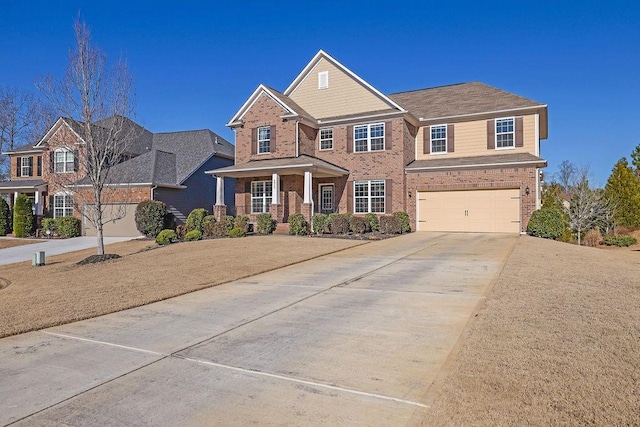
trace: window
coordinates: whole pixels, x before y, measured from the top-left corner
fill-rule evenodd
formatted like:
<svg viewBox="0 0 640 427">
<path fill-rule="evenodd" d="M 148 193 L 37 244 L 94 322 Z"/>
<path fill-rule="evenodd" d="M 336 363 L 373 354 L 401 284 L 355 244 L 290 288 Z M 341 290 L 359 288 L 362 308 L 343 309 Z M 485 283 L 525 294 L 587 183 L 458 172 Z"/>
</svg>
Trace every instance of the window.
<svg viewBox="0 0 640 427">
<path fill-rule="evenodd" d="M 255 181 L 251 183 L 251 209 L 252 213 L 264 213 L 269 212 L 269 206 L 272 200 L 272 181 Z"/>
<path fill-rule="evenodd" d="M 372 180 L 370 181 L 355 181 L 354 185 L 355 213 L 385 213 L 385 180 Z"/>
<path fill-rule="evenodd" d="M 318 89 L 326 89 L 329 87 L 328 76 L 328 71 L 318 72 Z"/>
<path fill-rule="evenodd" d="M 320 129 L 320 150 L 332 150 L 333 148 L 333 131 L 332 127 L 327 129 Z"/>
<path fill-rule="evenodd" d="M 379 151 L 384 150 L 384 141 L 385 137 L 384 132 L 384 123 L 354 126 L 354 151 L 356 152 Z"/>
<path fill-rule="evenodd" d="M 54 195 L 53 206 L 53 217 L 57 218 L 65 216 L 73 216 L 73 204 L 72 206 L 73 199 L 71 195 L 63 193 Z"/>
<path fill-rule="evenodd" d="M 514 148 L 514 118 L 506 118 L 504 119 L 496 119 L 495 123 L 496 127 L 496 149 L 507 148 Z"/>
<path fill-rule="evenodd" d="M 73 151 L 65 148 L 57 149 L 54 153 L 54 171 L 57 173 L 66 173 L 74 171 L 74 156 Z"/>
<path fill-rule="evenodd" d="M 31 157 L 22 157 L 21 160 L 21 167 L 20 176 L 32 176 L 32 166 L 33 158 Z"/>
<path fill-rule="evenodd" d="M 266 153 L 270 152 L 271 128 L 268 126 L 258 128 L 257 150 L 258 154 Z"/>
<path fill-rule="evenodd" d="M 447 152 L 447 125 L 439 125 L 430 127 L 431 137 L 431 154 L 443 153 Z"/>
</svg>

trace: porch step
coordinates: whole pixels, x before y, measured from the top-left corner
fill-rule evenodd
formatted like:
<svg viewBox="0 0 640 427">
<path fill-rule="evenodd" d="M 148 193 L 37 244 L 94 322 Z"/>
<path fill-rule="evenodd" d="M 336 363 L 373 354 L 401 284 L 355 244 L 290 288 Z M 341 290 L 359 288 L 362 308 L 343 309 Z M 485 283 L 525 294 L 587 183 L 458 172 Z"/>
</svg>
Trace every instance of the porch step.
<svg viewBox="0 0 640 427">
<path fill-rule="evenodd" d="M 287 223 L 282 223 L 278 222 L 277 225 L 276 229 L 273 234 L 282 235 L 288 235 L 289 233 L 289 224 Z"/>
</svg>

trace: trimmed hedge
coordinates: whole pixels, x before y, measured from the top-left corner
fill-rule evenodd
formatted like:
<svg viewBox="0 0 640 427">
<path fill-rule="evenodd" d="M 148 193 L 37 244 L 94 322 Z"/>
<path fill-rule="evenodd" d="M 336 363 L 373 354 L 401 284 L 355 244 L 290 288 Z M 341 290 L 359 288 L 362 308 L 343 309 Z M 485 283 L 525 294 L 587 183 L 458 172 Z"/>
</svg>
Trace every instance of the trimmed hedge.
<svg viewBox="0 0 640 427">
<path fill-rule="evenodd" d="M 392 215 L 396 217 L 399 220 L 401 228 L 401 232 L 404 233 L 408 233 L 411 231 L 409 215 L 405 212 L 401 211 L 397 212 L 394 212 Z"/>
<path fill-rule="evenodd" d="M 137 230 L 148 237 L 156 237 L 158 233 L 164 229 L 166 223 L 167 213 L 167 208 L 164 202 L 148 200 L 139 203 L 136 208 L 135 215 L 135 221 Z"/>
<path fill-rule="evenodd" d="M 4 198 L 0 197 L 0 236 L 5 236 L 10 230 L 10 210 L 8 204 Z"/>
<path fill-rule="evenodd" d="M 360 234 L 365 233 L 367 230 L 367 222 L 364 217 L 356 216 L 352 216 L 349 223 L 350 230 L 355 233 Z"/>
<path fill-rule="evenodd" d="M 556 239 L 560 238 L 564 235 L 566 227 L 565 219 L 563 217 L 562 213 L 555 209 L 551 208 L 541 208 L 541 209 L 534 211 L 529 221 L 527 228 L 527 233 L 532 236 L 552 239 Z"/>
<path fill-rule="evenodd" d="M 224 215 L 226 216 L 223 216 L 220 222 L 225 226 L 227 233 L 233 229 L 234 227 L 235 219 L 234 217 L 229 215 Z"/>
<path fill-rule="evenodd" d="M 312 217 L 312 221 L 313 233 L 319 235 L 324 234 L 326 230 L 328 222 L 328 216 L 325 214 L 320 213 L 318 214 L 317 214 Z"/>
<path fill-rule="evenodd" d="M 184 239 L 186 240 L 184 241 L 194 241 L 201 240 L 202 238 L 202 233 L 198 230 L 194 230 L 187 232 Z"/>
<path fill-rule="evenodd" d="M 330 227 L 331 233 L 336 234 L 347 234 L 350 228 L 349 223 L 350 223 L 351 215 L 347 214 L 336 214 L 331 221 Z M 330 217 L 335 214 L 329 214 Z"/>
<path fill-rule="evenodd" d="M 295 213 L 297 214 L 290 215 L 288 219 L 289 227 L 289 235 L 298 235 L 303 236 L 308 234 L 308 223 L 305 218 L 301 213 Z"/>
<path fill-rule="evenodd" d="M 233 227 L 228 233 L 228 237 L 233 238 L 245 237 L 246 236 L 246 232 L 244 228 L 240 227 Z"/>
<path fill-rule="evenodd" d="M 383 215 L 379 217 L 379 231 L 384 234 L 402 234 L 402 226 L 400 221 L 397 216 L 391 215 Z"/>
<path fill-rule="evenodd" d="M 72 216 L 66 216 L 57 218 L 55 223 L 57 232 L 60 237 L 69 238 L 76 237 L 80 235 L 80 225 L 81 223 L 79 219 Z"/>
<path fill-rule="evenodd" d="M 160 245 L 167 245 L 172 243 L 176 240 L 177 236 L 174 230 L 169 229 L 165 229 L 160 232 L 156 237 L 156 243 Z"/>
<path fill-rule="evenodd" d="M 24 194 L 19 194 L 15 202 L 13 222 L 13 229 L 15 237 L 27 237 L 33 230 L 33 224 L 34 220 L 33 213 L 33 208 L 31 200 Z"/>
<path fill-rule="evenodd" d="M 203 226 L 204 218 L 209 215 L 207 210 L 203 208 L 196 208 L 190 212 L 187 218 L 186 225 L 186 232 L 194 230 L 199 230 L 202 234 L 203 230 Z"/>
<path fill-rule="evenodd" d="M 56 220 L 53 218 L 43 218 L 42 221 L 42 226 L 43 234 L 46 235 L 46 230 L 50 230 L 52 235 L 56 230 Z"/>
<path fill-rule="evenodd" d="M 379 231 L 379 221 L 378 216 L 374 213 L 367 213 L 364 218 L 367 224 L 367 228 L 369 232 L 370 231 L 374 232 Z"/>
<path fill-rule="evenodd" d="M 239 215 L 235 217 L 234 222 L 234 228 L 242 228 L 245 232 L 245 234 L 248 230 L 249 226 L 249 217 L 243 215 Z"/>
<path fill-rule="evenodd" d="M 257 221 L 256 228 L 256 232 L 263 235 L 270 234 L 274 232 L 276 228 L 276 221 L 272 217 L 271 213 L 262 213 L 257 215 L 256 219 Z"/>
<path fill-rule="evenodd" d="M 635 237 L 626 235 L 606 235 L 603 239 L 604 244 L 610 246 L 627 247 L 633 245 L 637 243 L 637 239 Z"/>
<path fill-rule="evenodd" d="M 225 223 L 223 222 L 210 222 L 205 225 L 205 229 L 204 236 L 208 238 L 217 238 L 226 237 L 229 231 Z"/>
</svg>

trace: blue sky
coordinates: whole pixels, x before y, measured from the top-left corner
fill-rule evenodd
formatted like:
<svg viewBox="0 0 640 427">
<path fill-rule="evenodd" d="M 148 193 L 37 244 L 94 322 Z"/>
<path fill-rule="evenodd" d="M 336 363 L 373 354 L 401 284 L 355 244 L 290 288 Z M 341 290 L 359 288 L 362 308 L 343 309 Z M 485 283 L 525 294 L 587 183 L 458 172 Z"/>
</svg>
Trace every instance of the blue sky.
<svg viewBox="0 0 640 427">
<path fill-rule="evenodd" d="M 224 125 L 261 82 L 283 91 L 320 48 L 327 52 L 383 93 L 389 93 L 477 80 L 549 105 L 549 138 L 542 142 L 542 156 L 550 162 L 546 174 L 553 174 L 562 160 L 590 165 L 594 185 L 604 185 L 616 160 L 629 155 L 640 139 L 640 1 L 469 2 L 317 1 L 170 2 L 158 1 L 0 1 L 0 84 L 35 90 L 34 81 L 48 72 L 61 77 L 67 64 L 67 51 L 73 43 L 72 21 L 79 12 L 92 29 L 93 41 L 113 60 L 122 55 L 127 58 L 136 81 L 137 121 L 155 132 L 209 128 L 233 142 L 233 132 Z"/>
</svg>

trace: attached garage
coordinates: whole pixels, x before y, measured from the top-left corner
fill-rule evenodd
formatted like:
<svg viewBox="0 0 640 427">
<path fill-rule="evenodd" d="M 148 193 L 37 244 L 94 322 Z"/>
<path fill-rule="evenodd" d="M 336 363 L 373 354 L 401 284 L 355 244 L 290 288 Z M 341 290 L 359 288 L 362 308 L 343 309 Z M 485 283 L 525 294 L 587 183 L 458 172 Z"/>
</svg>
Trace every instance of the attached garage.
<svg viewBox="0 0 640 427">
<path fill-rule="evenodd" d="M 104 224 L 103 229 L 103 235 L 106 237 L 133 237 L 141 235 L 136 227 L 135 220 L 135 213 L 137 202 L 130 204 L 109 204 L 104 207 L 103 220 L 111 218 L 122 217 L 116 220 L 111 220 Z M 89 236 L 96 236 L 96 230 L 90 222 L 83 216 L 83 225 L 84 235 Z M 84 209 L 95 209 L 95 205 L 86 205 Z"/>
<path fill-rule="evenodd" d="M 417 219 L 418 217 L 417 231 L 480 232 L 521 233 L 521 214 L 520 189 L 488 189 L 481 190 L 442 191 L 418 192 Z"/>
</svg>

